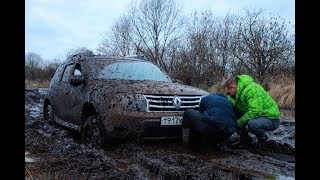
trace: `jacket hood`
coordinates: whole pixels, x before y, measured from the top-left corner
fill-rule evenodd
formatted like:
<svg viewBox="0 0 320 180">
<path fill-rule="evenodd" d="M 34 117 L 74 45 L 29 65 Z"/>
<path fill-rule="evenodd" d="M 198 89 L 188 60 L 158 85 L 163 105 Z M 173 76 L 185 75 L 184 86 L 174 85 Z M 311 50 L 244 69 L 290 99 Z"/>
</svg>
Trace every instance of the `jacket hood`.
<svg viewBox="0 0 320 180">
<path fill-rule="evenodd" d="M 238 84 L 237 92 L 241 92 L 245 86 L 249 84 L 254 81 L 253 78 L 248 75 L 242 74 L 244 75 L 240 75 L 236 76 L 236 77 Z"/>
</svg>

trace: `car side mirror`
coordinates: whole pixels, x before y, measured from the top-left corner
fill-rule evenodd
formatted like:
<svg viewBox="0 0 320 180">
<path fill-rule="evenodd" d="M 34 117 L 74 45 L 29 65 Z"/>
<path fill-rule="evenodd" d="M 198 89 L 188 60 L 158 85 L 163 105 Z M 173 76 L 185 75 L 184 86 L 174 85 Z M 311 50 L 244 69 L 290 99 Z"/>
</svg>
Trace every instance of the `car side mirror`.
<svg viewBox="0 0 320 180">
<path fill-rule="evenodd" d="M 76 86 L 78 86 L 84 83 L 85 79 L 86 78 L 82 75 L 72 75 L 70 78 L 70 84 Z"/>
</svg>

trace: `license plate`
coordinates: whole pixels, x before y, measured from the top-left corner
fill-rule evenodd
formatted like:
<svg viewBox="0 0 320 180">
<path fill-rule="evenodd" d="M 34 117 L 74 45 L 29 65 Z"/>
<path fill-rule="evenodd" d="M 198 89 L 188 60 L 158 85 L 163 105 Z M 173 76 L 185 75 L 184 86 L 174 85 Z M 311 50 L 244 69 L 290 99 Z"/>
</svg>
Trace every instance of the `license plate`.
<svg viewBox="0 0 320 180">
<path fill-rule="evenodd" d="M 162 117 L 161 118 L 161 126 L 177 125 L 181 125 L 182 123 L 182 116 L 164 116 Z"/>
</svg>

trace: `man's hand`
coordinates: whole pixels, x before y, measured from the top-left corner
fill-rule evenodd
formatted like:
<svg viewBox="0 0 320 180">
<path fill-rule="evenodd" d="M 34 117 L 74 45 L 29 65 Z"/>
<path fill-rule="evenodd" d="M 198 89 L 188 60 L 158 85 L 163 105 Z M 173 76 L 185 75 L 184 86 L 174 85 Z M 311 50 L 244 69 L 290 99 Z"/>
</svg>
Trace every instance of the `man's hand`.
<svg viewBox="0 0 320 180">
<path fill-rule="evenodd" d="M 247 134 L 247 131 L 246 126 L 240 128 L 238 125 L 236 128 L 236 131 L 238 135 Z"/>
<path fill-rule="evenodd" d="M 241 128 L 239 128 L 237 127 L 236 131 L 238 135 L 240 135 L 242 131 Z"/>
<path fill-rule="evenodd" d="M 237 126 L 236 128 L 236 132 L 239 136 L 240 134 L 241 136 L 242 130 L 241 128 Z"/>
</svg>

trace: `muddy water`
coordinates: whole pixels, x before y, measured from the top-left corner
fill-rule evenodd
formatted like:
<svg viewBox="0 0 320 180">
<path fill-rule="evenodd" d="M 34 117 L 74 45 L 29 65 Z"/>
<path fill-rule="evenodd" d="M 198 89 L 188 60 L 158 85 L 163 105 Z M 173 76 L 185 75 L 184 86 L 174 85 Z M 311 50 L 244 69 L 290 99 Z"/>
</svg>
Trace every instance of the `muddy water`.
<svg viewBox="0 0 320 180">
<path fill-rule="evenodd" d="M 293 158 L 295 151 L 295 119 L 291 117 L 290 118 L 282 117 L 280 125 L 278 129 L 272 132 L 268 133 L 270 139 L 262 151 L 254 151 L 251 149 L 232 149 L 214 150 L 207 146 L 191 147 L 187 148 L 183 146 L 180 141 L 160 141 L 148 142 L 139 140 L 127 142 L 104 149 L 97 149 L 90 146 L 79 143 L 76 135 L 60 127 L 53 124 L 49 124 L 41 120 L 42 114 L 42 106 L 44 95 L 46 89 L 26 89 L 25 120 L 25 153 L 26 158 L 25 165 L 25 178 L 28 179 L 295 179 L 295 163 Z"/>
</svg>

